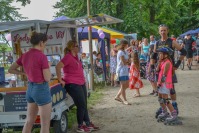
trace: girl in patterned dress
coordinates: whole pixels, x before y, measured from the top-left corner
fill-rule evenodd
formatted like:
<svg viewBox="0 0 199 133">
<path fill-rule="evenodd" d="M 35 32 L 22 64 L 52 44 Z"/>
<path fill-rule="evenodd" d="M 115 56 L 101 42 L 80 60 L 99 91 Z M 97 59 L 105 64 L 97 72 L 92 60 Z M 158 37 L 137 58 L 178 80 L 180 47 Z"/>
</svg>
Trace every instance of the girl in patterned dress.
<svg viewBox="0 0 199 133">
<path fill-rule="evenodd" d="M 130 68 L 129 79 L 130 79 L 129 82 L 129 87 L 131 90 L 135 89 L 136 91 L 135 95 L 134 96 L 134 97 L 138 97 L 140 96 L 140 92 L 139 89 L 143 87 L 143 82 L 141 81 L 140 74 L 140 64 L 139 60 L 138 53 L 137 51 L 133 51 L 131 55 L 132 56 L 132 60 Z"/>
<path fill-rule="evenodd" d="M 112 50 L 110 56 L 110 67 L 111 81 L 111 86 L 112 86 L 116 87 L 117 85 L 117 81 L 114 80 L 114 78 L 116 74 L 117 60 L 117 52 L 116 45 Z"/>
</svg>

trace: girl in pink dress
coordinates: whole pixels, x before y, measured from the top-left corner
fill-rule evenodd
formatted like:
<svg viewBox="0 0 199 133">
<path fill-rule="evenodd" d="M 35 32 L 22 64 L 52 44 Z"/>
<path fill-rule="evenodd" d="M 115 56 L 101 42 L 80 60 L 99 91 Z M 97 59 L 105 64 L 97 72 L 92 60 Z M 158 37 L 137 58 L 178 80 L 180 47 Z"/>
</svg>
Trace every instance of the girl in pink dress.
<svg viewBox="0 0 199 133">
<path fill-rule="evenodd" d="M 140 96 L 140 92 L 139 89 L 143 87 L 143 82 L 141 81 L 140 74 L 140 64 L 139 60 L 138 53 L 137 51 L 133 51 L 131 55 L 132 56 L 130 69 L 129 80 L 130 78 L 129 83 L 129 88 L 133 90 L 134 88 L 136 91 L 136 92 L 134 96 L 134 97 L 138 97 Z"/>
</svg>

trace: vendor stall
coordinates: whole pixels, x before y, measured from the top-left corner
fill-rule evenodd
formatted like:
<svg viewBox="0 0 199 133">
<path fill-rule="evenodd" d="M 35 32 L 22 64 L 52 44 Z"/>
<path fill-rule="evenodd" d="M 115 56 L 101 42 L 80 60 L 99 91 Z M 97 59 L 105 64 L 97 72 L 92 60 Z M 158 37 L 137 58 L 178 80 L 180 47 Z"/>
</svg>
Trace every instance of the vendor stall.
<svg viewBox="0 0 199 133">
<path fill-rule="evenodd" d="M 55 60 L 60 60 L 64 56 L 63 53 L 64 47 L 65 49 L 66 42 L 72 39 L 77 39 L 77 28 L 95 25 L 102 25 L 122 22 L 122 20 L 114 18 L 110 16 L 103 14 L 98 14 L 98 15 L 86 17 L 74 18 L 69 19 L 65 20 L 52 21 L 36 20 L 18 21 L 10 22 L 4 22 L 0 23 L 0 34 L 11 33 L 14 60 L 18 59 L 21 55 L 29 50 L 31 46 L 30 43 L 30 34 L 34 29 L 34 31 L 46 33 L 48 35 L 48 39 L 45 51 L 44 52 L 47 56 L 50 62 L 52 62 Z M 0 86 L 0 133 L 2 132 L 3 128 L 21 128 L 26 120 L 26 111 L 27 107 L 25 97 L 27 79 L 24 77 L 15 76 L 15 77 L 10 83 L 12 84 L 4 84 Z M 56 61 L 53 63 L 52 63 L 51 70 L 53 77 L 50 83 L 51 89 L 52 100 L 53 104 L 51 118 L 53 127 L 61 133 L 65 133 L 67 130 L 67 116 L 66 112 L 69 108 L 73 106 L 73 102 L 68 94 L 67 96 L 65 90 L 58 83 L 56 76 L 55 69 Z M 40 121 L 40 117 L 38 117 L 34 124 L 39 125 Z M 19 70 L 23 71 L 23 67 Z M 5 72 L 3 68 L 2 74 Z"/>
</svg>

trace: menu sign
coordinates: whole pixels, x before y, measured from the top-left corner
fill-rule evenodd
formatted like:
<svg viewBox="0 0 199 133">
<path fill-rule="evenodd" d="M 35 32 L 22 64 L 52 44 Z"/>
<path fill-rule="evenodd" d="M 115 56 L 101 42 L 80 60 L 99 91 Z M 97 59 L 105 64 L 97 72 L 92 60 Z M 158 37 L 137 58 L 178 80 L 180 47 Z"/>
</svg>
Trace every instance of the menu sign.
<svg viewBox="0 0 199 133">
<path fill-rule="evenodd" d="M 25 95 L 26 97 L 26 93 L 24 92 L 13 92 L 11 93 L 6 93 L 6 96 L 5 94 L 4 98 L 5 112 L 22 111 L 26 111 L 27 109 L 27 103 Z"/>
</svg>

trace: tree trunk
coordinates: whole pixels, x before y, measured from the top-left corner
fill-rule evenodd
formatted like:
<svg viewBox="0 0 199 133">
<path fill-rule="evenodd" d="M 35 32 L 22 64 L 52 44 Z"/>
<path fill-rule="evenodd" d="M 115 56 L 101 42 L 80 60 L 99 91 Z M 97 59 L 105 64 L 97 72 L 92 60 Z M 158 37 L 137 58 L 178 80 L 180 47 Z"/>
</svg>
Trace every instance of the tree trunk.
<svg viewBox="0 0 199 133">
<path fill-rule="evenodd" d="M 155 7 L 154 2 L 156 1 L 152 0 L 151 3 L 150 8 L 149 6 L 150 18 L 150 23 L 154 23 L 155 19 Z"/>
</svg>

